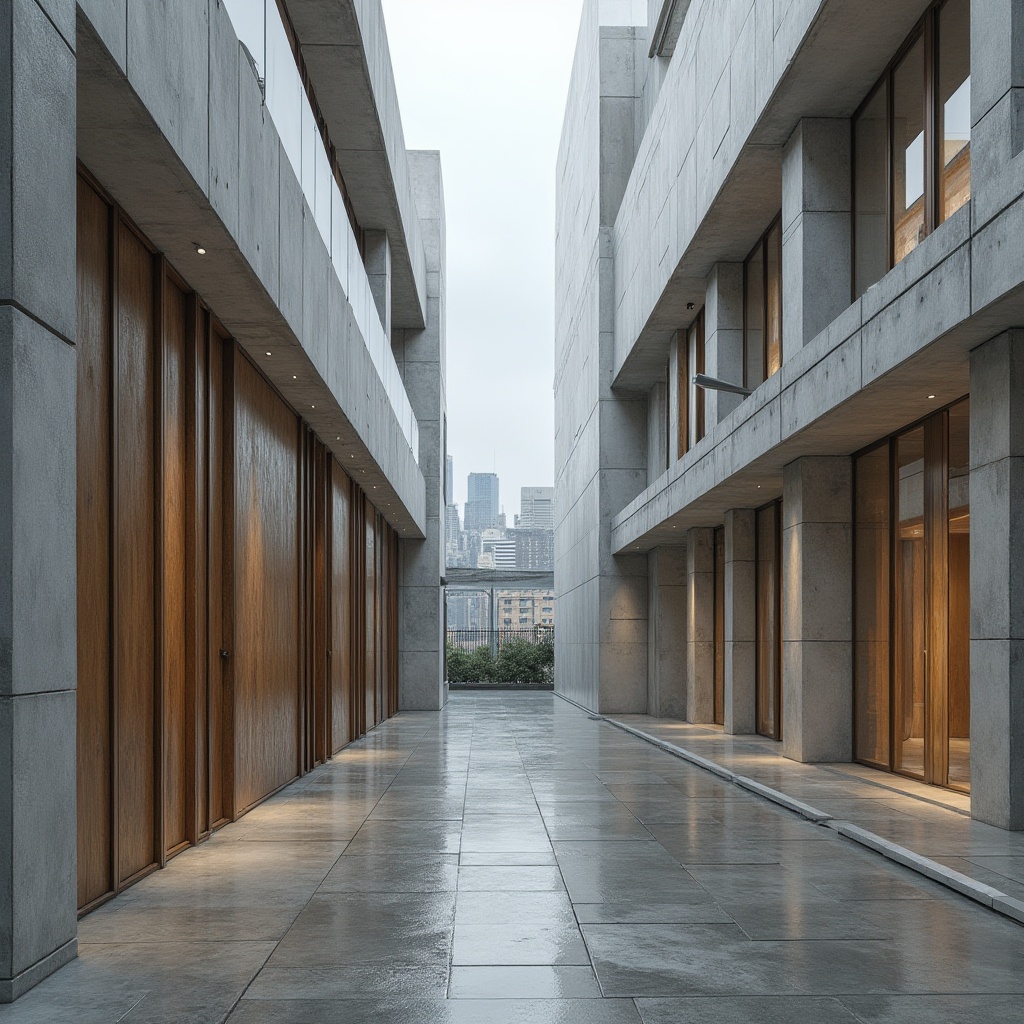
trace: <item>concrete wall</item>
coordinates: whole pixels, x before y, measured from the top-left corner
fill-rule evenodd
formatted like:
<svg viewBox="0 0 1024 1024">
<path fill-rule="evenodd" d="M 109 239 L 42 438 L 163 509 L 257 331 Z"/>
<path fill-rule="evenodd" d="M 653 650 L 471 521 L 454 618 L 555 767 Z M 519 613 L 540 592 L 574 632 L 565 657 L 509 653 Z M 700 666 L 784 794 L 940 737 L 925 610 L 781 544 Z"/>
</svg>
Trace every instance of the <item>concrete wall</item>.
<svg viewBox="0 0 1024 1024">
<path fill-rule="evenodd" d="M 76 509 L 75 414 L 76 379 L 75 150 L 75 8 L 71 0 L 6 0 L 0 8 L 0 166 L 0 1002 L 9 1002 L 76 955 L 76 680 L 77 676 L 75 538 Z"/>
<path fill-rule="evenodd" d="M 420 234 L 424 241 L 427 272 L 426 328 L 397 332 L 394 344 L 400 368 L 420 426 L 420 468 L 426 484 L 425 538 L 401 543 L 399 623 L 399 706 L 401 710 L 435 710 L 444 706 L 448 688 L 444 678 L 444 591 L 439 584 L 445 572 L 445 431 L 446 399 L 444 369 L 446 348 L 445 321 L 446 284 L 445 279 L 445 215 L 440 153 L 433 152 L 409 152 L 408 157 L 413 192 L 420 217 Z"/>
<path fill-rule="evenodd" d="M 645 485 L 647 474 L 647 396 L 619 396 L 611 391 L 612 334 L 610 224 L 632 165 L 638 104 L 636 47 L 643 30 L 628 24 L 632 5 L 611 5 L 610 20 L 620 23 L 602 27 L 602 4 L 588 0 L 584 9 L 557 169 L 555 439 L 556 493 L 556 588 L 559 600 L 555 682 L 558 691 L 592 710 L 644 711 L 647 701 L 647 566 L 645 557 L 612 556 L 607 526 L 610 516 Z"/>
</svg>

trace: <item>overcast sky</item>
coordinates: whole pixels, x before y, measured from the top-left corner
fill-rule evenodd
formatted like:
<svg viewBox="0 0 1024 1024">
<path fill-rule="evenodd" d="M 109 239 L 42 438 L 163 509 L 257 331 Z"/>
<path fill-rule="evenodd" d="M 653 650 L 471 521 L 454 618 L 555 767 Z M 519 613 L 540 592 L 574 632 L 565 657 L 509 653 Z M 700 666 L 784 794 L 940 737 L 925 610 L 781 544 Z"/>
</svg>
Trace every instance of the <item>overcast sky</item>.
<svg viewBox="0 0 1024 1024">
<path fill-rule="evenodd" d="M 441 150 L 447 218 L 448 450 L 455 462 L 455 501 L 464 509 L 467 473 L 497 471 L 509 526 L 519 508 L 519 487 L 553 485 L 553 327 L 555 162 L 582 0 L 383 0 L 407 147 Z"/>
</svg>

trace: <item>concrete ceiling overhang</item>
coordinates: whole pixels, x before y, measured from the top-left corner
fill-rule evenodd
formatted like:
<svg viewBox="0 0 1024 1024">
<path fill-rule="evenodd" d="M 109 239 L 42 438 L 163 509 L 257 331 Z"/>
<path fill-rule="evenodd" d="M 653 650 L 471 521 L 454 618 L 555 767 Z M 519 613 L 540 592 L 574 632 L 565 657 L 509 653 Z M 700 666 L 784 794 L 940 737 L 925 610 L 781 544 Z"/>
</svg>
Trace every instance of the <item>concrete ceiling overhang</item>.
<svg viewBox="0 0 1024 1024">
<path fill-rule="evenodd" d="M 646 391 L 662 377 L 674 332 L 687 326 L 704 303 L 706 280 L 716 262 L 742 262 L 782 205 L 782 149 L 803 117 L 851 117 L 927 9 L 925 0 L 910 8 L 887 0 L 823 0 L 801 44 L 786 67 L 726 177 L 716 193 L 637 339 L 616 339 L 616 365 L 613 372 L 613 388 L 629 391 Z M 676 60 L 692 59 L 692 52 L 681 39 L 676 45 Z M 692 27 L 689 16 L 680 29 L 683 38 Z M 632 196 L 628 188 L 623 210 Z"/>
<path fill-rule="evenodd" d="M 387 444 L 401 450 L 400 428 L 389 406 L 382 413 L 393 421 L 388 440 L 375 439 L 376 451 L 368 441 L 369 431 L 350 419 L 226 226 L 95 31 L 79 11 L 77 39 L 77 142 L 79 159 L 183 279 L 195 291 L 283 399 L 319 437 L 403 539 L 423 539 L 426 527 L 425 484 L 418 468 L 396 485 L 380 465 L 393 455 Z M 195 239 L 202 239 L 208 255 L 197 254 Z M 388 403 L 381 384 L 378 399 L 382 408 Z"/>
<path fill-rule="evenodd" d="M 392 321 L 395 328 L 423 329 L 425 322 L 426 292 L 424 251 L 418 228 L 418 215 L 413 197 L 396 89 L 379 2 L 359 3 L 354 0 L 284 0 L 314 92 L 326 124 L 358 223 L 365 229 L 385 230 L 391 246 L 392 272 Z"/>
</svg>

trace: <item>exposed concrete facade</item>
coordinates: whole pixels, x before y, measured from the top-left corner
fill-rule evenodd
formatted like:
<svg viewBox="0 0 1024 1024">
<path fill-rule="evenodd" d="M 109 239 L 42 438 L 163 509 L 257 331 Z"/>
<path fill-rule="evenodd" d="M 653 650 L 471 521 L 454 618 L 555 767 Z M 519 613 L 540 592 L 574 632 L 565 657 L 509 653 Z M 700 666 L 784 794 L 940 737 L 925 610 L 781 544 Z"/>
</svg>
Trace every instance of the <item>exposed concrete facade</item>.
<svg viewBox="0 0 1024 1024">
<path fill-rule="evenodd" d="M 187 279 L 293 409 L 299 411 L 399 533 L 402 556 L 399 683 L 401 707 L 438 708 L 444 704 L 441 497 L 444 461 L 444 218 L 439 156 L 405 151 L 379 2 L 287 3 L 312 85 L 343 149 L 353 205 L 368 227 L 365 260 L 341 207 L 325 236 L 266 106 L 266 97 L 223 2 L 196 0 L 159 4 L 117 0 L 0 0 L 0 356 L 0 577 L 0 804 L 0 1001 L 9 1001 L 76 954 L 75 694 L 77 645 L 75 580 L 76 160 L 81 161 L 180 274 Z M 344 118 L 358 118 L 360 136 Z"/>
<path fill-rule="evenodd" d="M 782 751 L 800 762 L 854 758 L 854 469 L 851 457 L 970 394 L 971 780 L 974 816 L 1005 827 L 1024 828 L 1024 777 L 1016 767 L 1024 726 L 1017 705 L 1013 573 L 1022 527 L 1013 511 L 1015 355 L 1024 314 L 1024 136 L 1021 117 L 1024 18 L 1011 0 L 970 4 L 970 199 L 944 219 L 935 216 L 906 256 L 851 301 L 854 250 L 853 117 L 919 22 L 939 15 L 926 0 L 763 4 L 754 0 L 651 3 L 646 30 L 634 25 L 633 132 L 598 121 L 602 32 L 600 4 L 587 3 L 570 92 L 558 182 L 560 268 L 576 258 L 559 282 L 556 322 L 556 477 L 563 528 L 556 582 L 574 625 L 589 643 L 587 660 L 561 657 L 556 685 L 568 696 L 598 710 L 657 710 L 667 681 L 664 628 L 648 627 L 648 709 L 638 707 L 629 671 L 617 685 L 606 682 L 601 666 L 620 651 L 608 631 L 612 609 L 600 600 L 647 552 L 652 579 L 672 547 L 689 559 L 685 674 L 676 668 L 688 700 L 677 716 L 705 722 L 713 661 L 704 652 L 714 593 L 706 540 L 713 528 L 725 525 L 725 731 L 754 732 L 757 722 L 757 635 L 760 555 L 753 510 L 782 498 L 781 605 Z M 782 367 L 744 398 L 706 391 L 706 435 L 680 457 L 677 441 L 681 386 L 679 338 L 704 307 L 706 373 L 742 384 L 745 342 L 744 261 L 777 215 L 781 225 Z M 583 491 L 580 450 L 595 468 L 619 446 L 638 403 L 646 403 L 647 484 L 613 511 L 595 499 L 587 517 L 572 514 Z M 631 164 L 616 210 L 600 205 L 601 249 L 594 257 L 596 195 L 618 153 Z M 591 574 L 605 574 L 605 591 L 585 591 L 570 552 L 585 535 L 594 554 Z M 581 317 L 581 278 L 603 283 L 612 276 L 590 320 Z M 585 404 L 563 383 L 600 368 Z M 599 396 L 610 409 L 585 431 Z M 592 119 L 585 145 L 579 137 L 586 111 Z M 591 245 L 570 229 L 587 223 Z M 661 587 L 648 586 L 650 616 Z"/>
</svg>

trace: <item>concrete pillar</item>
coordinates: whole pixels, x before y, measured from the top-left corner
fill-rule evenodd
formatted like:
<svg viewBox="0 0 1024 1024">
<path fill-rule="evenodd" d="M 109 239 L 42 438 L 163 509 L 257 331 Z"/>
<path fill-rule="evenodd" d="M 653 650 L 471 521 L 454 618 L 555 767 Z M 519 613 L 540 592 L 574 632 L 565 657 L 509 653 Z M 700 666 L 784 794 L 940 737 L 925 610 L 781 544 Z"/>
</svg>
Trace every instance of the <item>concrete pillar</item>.
<svg viewBox="0 0 1024 1024">
<path fill-rule="evenodd" d="M 365 230 L 366 250 L 365 267 L 372 295 L 386 335 L 390 341 L 392 334 L 392 273 L 390 245 L 386 232 L 382 230 Z"/>
<path fill-rule="evenodd" d="M 970 353 L 970 406 L 971 741 L 971 816 L 1002 828 L 1024 829 L 1024 331 L 1003 333 Z"/>
<path fill-rule="evenodd" d="M 399 622 L 399 706 L 401 710 L 438 710 L 448 699 L 443 670 L 444 644 L 444 593 L 440 585 L 445 566 L 445 398 L 443 374 L 445 355 L 444 286 L 445 221 L 439 156 L 434 152 L 409 152 L 409 157 L 414 195 L 427 257 L 427 306 L 424 330 L 404 330 L 393 346 L 420 433 L 419 465 L 426 483 L 426 539 L 401 542 Z"/>
<path fill-rule="evenodd" d="M 971 183 L 973 192 L 1000 173 L 1009 161 L 1024 149 L 1024 9 L 1018 0 L 986 0 L 971 4 Z"/>
<path fill-rule="evenodd" d="M 702 527 L 689 529 L 687 536 L 687 685 L 686 718 L 690 723 L 712 723 L 714 719 L 714 529 Z"/>
<path fill-rule="evenodd" d="M 784 756 L 808 763 L 852 760 L 853 677 L 852 610 L 852 465 L 848 457 L 805 457 L 784 467 L 782 558 L 783 720 L 782 740 Z"/>
<path fill-rule="evenodd" d="M 710 376 L 742 385 L 744 372 L 743 339 L 743 265 L 739 263 L 719 263 L 714 266 L 707 280 L 705 310 L 705 372 Z M 723 392 L 705 391 L 705 407 L 709 428 L 726 417 L 742 400 L 740 396 Z"/>
<path fill-rule="evenodd" d="M 783 239 L 783 353 L 793 353 L 809 342 L 850 304 L 851 256 L 851 151 L 850 122 L 846 119 L 802 119 L 784 148 L 782 173 L 783 185 L 782 221 Z"/>
<path fill-rule="evenodd" d="M 0 0 L 0 211 L 0 1001 L 10 1002 L 76 955 L 77 851 L 76 794 L 76 360 L 76 122 L 75 3 L 70 0 Z"/>
<path fill-rule="evenodd" d="M 688 645 L 687 640 L 687 593 L 688 583 L 687 550 L 684 546 L 672 547 L 662 546 L 648 553 L 649 606 L 648 611 L 648 715 L 685 720 L 686 714 Z"/>
<path fill-rule="evenodd" d="M 753 734 L 756 730 L 756 599 L 755 584 L 756 554 L 755 511 L 750 509 L 736 509 L 727 511 L 725 519 L 725 574 L 724 731 L 729 734 Z"/>
<path fill-rule="evenodd" d="M 647 441 L 648 463 L 647 471 L 648 483 L 652 483 L 664 474 L 668 466 L 668 407 L 667 382 L 659 381 L 652 387 L 648 400 L 648 424 Z"/>
</svg>

